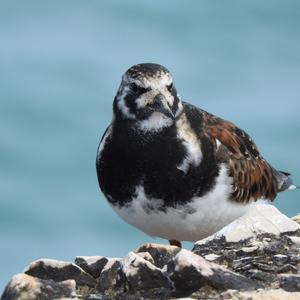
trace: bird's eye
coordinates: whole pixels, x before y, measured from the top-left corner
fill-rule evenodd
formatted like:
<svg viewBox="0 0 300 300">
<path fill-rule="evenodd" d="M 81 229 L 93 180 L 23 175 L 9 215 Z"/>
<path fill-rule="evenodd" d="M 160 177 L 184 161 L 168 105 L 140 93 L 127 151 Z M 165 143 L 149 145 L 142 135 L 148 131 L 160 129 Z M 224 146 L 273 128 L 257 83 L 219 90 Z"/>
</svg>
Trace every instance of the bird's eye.
<svg viewBox="0 0 300 300">
<path fill-rule="evenodd" d="M 141 87 L 134 83 L 131 83 L 130 85 L 130 89 L 133 93 L 138 94 L 142 94 L 148 91 L 149 90 L 143 87 Z"/>
<path fill-rule="evenodd" d="M 173 87 L 173 83 L 171 83 L 171 84 L 167 86 L 167 88 L 170 92 L 171 91 Z"/>
</svg>

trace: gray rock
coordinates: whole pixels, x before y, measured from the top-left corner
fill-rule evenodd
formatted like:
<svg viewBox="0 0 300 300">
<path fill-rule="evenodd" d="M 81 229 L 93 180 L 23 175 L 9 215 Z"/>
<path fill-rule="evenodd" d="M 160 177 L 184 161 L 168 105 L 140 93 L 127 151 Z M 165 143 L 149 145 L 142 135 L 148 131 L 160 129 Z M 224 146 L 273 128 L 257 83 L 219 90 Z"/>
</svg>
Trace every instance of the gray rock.
<svg viewBox="0 0 300 300">
<path fill-rule="evenodd" d="M 25 268 L 24 273 L 41 279 L 50 279 L 56 281 L 61 281 L 69 279 L 74 279 L 78 285 L 86 285 L 92 287 L 96 285 L 96 280 L 90 275 L 86 273 L 83 269 L 76 265 L 70 262 L 56 260 L 50 259 L 40 259 L 33 262 L 27 267 Z"/>
<path fill-rule="evenodd" d="M 269 272 L 262 271 L 255 269 L 249 269 L 247 273 L 247 277 L 254 280 L 258 281 L 262 284 L 267 284 L 275 281 L 276 279 L 276 275 L 272 273 L 267 273 Z"/>
<path fill-rule="evenodd" d="M 126 278 L 122 268 L 122 265 L 121 260 L 117 259 L 112 259 L 107 262 L 107 263 L 103 269 L 97 281 L 96 290 L 105 295 L 113 295 L 115 296 L 123 293 L 127 291 L 126 287 L 127 281 L 126 283 Z"/>
<path fill-rule="evenodd" d="M 6 287 L 0 300 L 37 300 L 60 299 L 77 299 L 75 285 L 75 280 L 67 280 L 58 282 L 51 280 L 40 279 L 21 273 L 23 274 L 18 274 L 13 277 Z"/>
<path fill-rule="evenodd" d="M 292 275 L 288 276 L 283 276 L 281 279 L 280 283 L 280 287 L 285 290 L 291 292 L 300 292 L 300 276 L 298 275 Z"/>
<path fill-rule="evenodd" d="M 244 216 L 230 224 L 214 235 L 196 243 L 193 248 L 193 252 L 204 257 L 208 256 L 206 255 L 217 257 L 216 262 L 224 266 L 228 269 L 251 279 L 267 288 L 275 288 L 279 286 L 280 278 L 280 274 L 284 273 L 295 274 L 299 272 L 300 254 L 299 240 L 300 238 L 299 224 L 289 219 L 283 215 L 275 208 L 269 205 L 259 205 Z"/>
<path fill-rule="evenodd" d="M 137 253 L 143 252 L 147 252 L 150 254 L 154 261 L 155 266 L 162 268 L 173 258 L 175 257 L 177 253 L 182 249 L 180 247 L 168 245 L 163 245 L 150 243 L 142 246 L 135 251 Z"/>
<path fill-rule="evenodd" d="M 202 245 L 196 244 L 193 249 L 193 252 L 204 257 L 208 254 L 211 255 L 218 255 L 217 262 L 230 270 L 240 274 L 261 284 L 265 287 L 276 287 L 279 283 L 279 274 L 284 273 L 295 273 L 299 272 L 300 252 L 300 247 L 296 244 L 292 243 L 287 233 L 280 236 L 262 235 L 258 235 L 255 240 L 242 241 L 234 243 L 227 243 L 224 237 L 209 241 Z M 256 250 L 251 252 L 245 252 L 241 250 L 244 248 L 254 247 L 254 245 L 258 246 Z"/>
<path fill-rule="evenodd" d="M 296 273 L 294 274 L 298 273 L 299 269 L 299 268 L 293 265 L 289 264 L 286 264 L 280 267 L 275 271 L 278 273 Z"/>
<path fill-rule="evenodd" d="M 187 296 L 200 289 L 209 287 L 218 291 L 230 289 L 243 290 L 253 290 L 260 287 L 257 283 L 243 276 L 230 271 L 216 264 L 207 261 L 201 257 L 187 250 L 182 249 L 168 265 L 167 270 L 171 279 L 174 283 L 176 291 L 172 295 L 179 296 Z"/>
<path fill-rule="evenodd" d="M 97 278 L 99 277 L 102 270 L 106 264 L 109 260 L 109 258 L 102 256 L 77 256 L 75 259 L 75 264 L 82 268 L 84 271 L 91 275 L 95 278 Z"/>
<path fill-rule="evenodd" d="M 168 297 L 173 289 L 173 285 L 169 278 L 167 274 L 160 269 L 141 257 L 137 253 L 130 252 L 124 261 L 123 266 L 123 271 L 125 275 L 128 282 L 129 287 L 129 291 L 135 294 L 139 294 L 147 298 L 155 298 L 164 299 Z"/>
</svg>

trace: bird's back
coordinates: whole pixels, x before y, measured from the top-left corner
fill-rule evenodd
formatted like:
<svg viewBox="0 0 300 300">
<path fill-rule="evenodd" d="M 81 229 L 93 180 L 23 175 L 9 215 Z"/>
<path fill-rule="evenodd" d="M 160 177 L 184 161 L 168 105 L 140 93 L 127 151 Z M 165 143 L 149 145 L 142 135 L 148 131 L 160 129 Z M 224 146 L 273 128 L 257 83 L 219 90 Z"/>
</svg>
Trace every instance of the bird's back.
<svg viewBox="0 0 300 300">
<path fill-rule="evenodd" d="M 195 116 L 195 111 L 199 112 L 203 118 L 202 125 L 203 134 L 208 137 L 213 144 L 217 162 L 220 163 L 225 163 L 229 170 L 230 177 L 233 177 L 233 187 L 232 200 L 239 202 L 254 202 L 261 199 L 273 201 L 278 192 L 296 188 L 287 172 L 278 171 L 267 162 L 260 153 L 254 141 L 246 132 L 230 122 L 215 116 L 188 103 L 184 103 L 185 111 L 193 111 Z M 191 115 L 190 119 L 194 122 L 196 118 Z"/>
</svg>

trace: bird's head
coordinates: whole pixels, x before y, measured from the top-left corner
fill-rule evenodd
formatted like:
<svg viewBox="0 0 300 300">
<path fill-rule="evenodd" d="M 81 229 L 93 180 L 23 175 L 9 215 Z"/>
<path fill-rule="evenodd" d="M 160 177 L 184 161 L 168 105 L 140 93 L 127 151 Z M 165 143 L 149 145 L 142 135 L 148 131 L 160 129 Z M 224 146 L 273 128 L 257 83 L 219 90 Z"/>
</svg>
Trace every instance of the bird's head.
<svg viewBox="0 0 300 300">
<path fill-rule="evenodd" d="M 171 73 L 164 67 L 158 64 L 146 63 L 135 65 L 128 69 L 122 78 L 122 81 L 114 101 L 114 114 L 116 118 L 124 119 L 133 121 L 140 129 L 145 131 L 152 130 L 156 130 L 156 131 L 174 124 L 175 120 L 181 113 L 183 107 L 173 83 Z"/>
</svg>

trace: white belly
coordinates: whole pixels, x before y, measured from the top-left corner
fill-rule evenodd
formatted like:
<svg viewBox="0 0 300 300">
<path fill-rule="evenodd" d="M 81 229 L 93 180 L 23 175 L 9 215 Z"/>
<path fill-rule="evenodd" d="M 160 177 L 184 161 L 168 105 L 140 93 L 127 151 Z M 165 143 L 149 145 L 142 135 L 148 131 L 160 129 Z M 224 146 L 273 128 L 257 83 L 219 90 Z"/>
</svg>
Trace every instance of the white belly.
<svg viewBox="0 0 300 300">
<path fill-rule="evenodd" d="M 175 207 L 169 207 L 165 211 L 159 210 L 163 202 L 161 199 L 149 199 L 145 193 L 143 186 L 136 186 L 136 197 L 133 198 L 129 205 L 123 207 L 113 206 L 113 208 L 125 221 L 141 230 L 149 235 L 159 237 L 170 240 L 191 241 L 199 240 L 212 234 L 239 217 L 246 213 L 255 204 L 241 204 L 228 200 L 232 190 L 232 179 L 228 176 L 226 167 L 223 164 L 216 182 L 215 188 L 203 197 L 195 197 L 188 204 Z"/>
</svg>

